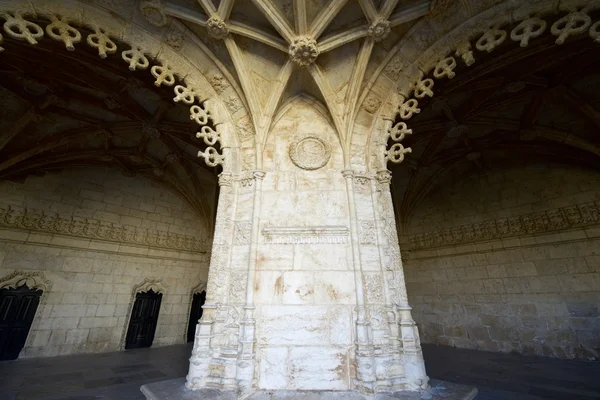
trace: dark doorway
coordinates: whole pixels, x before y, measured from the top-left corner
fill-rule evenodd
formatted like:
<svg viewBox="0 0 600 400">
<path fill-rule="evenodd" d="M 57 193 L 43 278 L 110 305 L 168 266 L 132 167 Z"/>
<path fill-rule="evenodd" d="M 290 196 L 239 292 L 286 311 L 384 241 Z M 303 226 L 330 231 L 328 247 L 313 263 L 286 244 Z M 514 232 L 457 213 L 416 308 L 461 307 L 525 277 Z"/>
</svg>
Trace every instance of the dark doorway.
<svg viewBox="0 0 600 400">
<path fill-rule="evenodd" d="M 187 342 L 191 342 L 194 341 L 196 326 L 198 322 L 202 315 L 203 311 L 202 306 L 204 305 L 206 298 L 206 291 L 202 291 L 201 293 L 194 293 L 192 303 L 189 322 L 188 325 Z"/>
<path fill-rule="evenodd" d="M 155 293 L 152 289 L 147 292 L 137 293 L 132 312 L 126 339 L 125 349 L 147 348 L 151 346 L 155 335 L 162 295 L 161 293 Z"/>
<path fill-rule="evenodd" d="M 14 360 L 18 358 L 20 352 L 24 346 L 40 301 L 40 297 L 43 292 L 42 290 L 31 289 L 26 285 L 22 285 L 15 289 L 0 289 L 0 360 Z"/>
</svg>

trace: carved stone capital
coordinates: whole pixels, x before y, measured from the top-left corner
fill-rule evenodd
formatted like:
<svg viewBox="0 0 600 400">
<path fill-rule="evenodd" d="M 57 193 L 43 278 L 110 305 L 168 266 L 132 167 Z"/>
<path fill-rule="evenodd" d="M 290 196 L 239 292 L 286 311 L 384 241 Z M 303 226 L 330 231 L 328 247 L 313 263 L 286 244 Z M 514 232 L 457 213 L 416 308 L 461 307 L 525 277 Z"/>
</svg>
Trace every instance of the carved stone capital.
<svg viewBox="0 0 600 400">
<path fill-rule="evenodd" d="M 231 173 L 221 172 L 223 173 L 219 174 L 218 181 L 219 186 L 231 186 L 233 181 L 233 176 Z"/>
<path fill-rule="evenodd" d="M 347 179 L 349 178 L 353 178 L 355 174 L 356 173 L 352 170 L 343 170 L 342 173 L 343 177 Z"/>
<path fill-rule="evenodd" d="M 150 0 L 141 2 L 140 7 L 142 13 L 147 20 L 149 22 L 153 25 L 161 27 L 167 24 L 168 20 L 167 16 L 164 10 L 164 2 L 161 0 Z"/>
<path fill-rule="evenodd" d="M 376 172 L 375 178 L 379 184 L 388 184 L 388 186 L 391 182 L 391 172 L 388 170 L 381 170 Z"/>
<path fill-rule="evenodd" d="M 224 20 L 217 15 L 214 15 L 207 20 L 206 27 L 210 36 L 216 39 L 220 40 L 225 38 L 229 34 L 229 30 Z"/>
<path fill-rule="evenodd" d="M 312 64 L 317 58 L 319 54 L 317 43 L 314 39 L 309 37 L 302 36 L 294 39 L 290 45 L 288 52 L 292 61 L 297 65 L 303 67 Z"/>
<path fill-rule="evenodd" d="M 263 180 L 266 175 L 266 172 L 259 170 L 255 171 L 254 170 L 252 174 L 256 181 L 257 180 Z"/>
</svg>

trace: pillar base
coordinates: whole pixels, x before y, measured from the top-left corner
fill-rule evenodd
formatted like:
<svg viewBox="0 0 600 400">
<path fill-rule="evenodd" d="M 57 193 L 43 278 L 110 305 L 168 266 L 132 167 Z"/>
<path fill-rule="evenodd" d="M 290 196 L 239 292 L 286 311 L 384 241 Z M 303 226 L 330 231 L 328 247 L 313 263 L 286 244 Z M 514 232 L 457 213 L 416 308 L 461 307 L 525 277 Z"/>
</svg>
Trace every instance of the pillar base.
<svg viewBox="0 0 600 400">
<path fill-rule="evenodd" d="M 404 391 L 391 393 L 365 394 L 355 391 L 257 391 L 245 398 L 249 400 L 274 400 L 278 399 L 299 400 L 399 400 L 418 400 L 422 399 L 437 400 L 473 400 L 477 394 L 477 389 L 475 388 L 444 381 L 432 380 L 428 383 L 432 386 L 427 390 L 415 391 Z M 141 390 L 148 400 L 210 400 L 214 399 L 229 400 L 239 399 L 237 393 L 232 391 L 223 391 L 218 389 L 208 388 L 193 391 L 185 388 L 185 377 L 142 385 Z"/>
</svg>

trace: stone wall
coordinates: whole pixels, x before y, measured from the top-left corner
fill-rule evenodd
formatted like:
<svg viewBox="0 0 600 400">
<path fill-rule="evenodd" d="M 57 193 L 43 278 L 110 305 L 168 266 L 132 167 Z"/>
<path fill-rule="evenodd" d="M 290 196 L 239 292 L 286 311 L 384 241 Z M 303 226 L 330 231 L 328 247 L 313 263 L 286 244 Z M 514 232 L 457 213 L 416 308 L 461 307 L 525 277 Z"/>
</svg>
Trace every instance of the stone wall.
<svg viewBox="0 0 600 400">
<path fill-rule="evenodd" d="M 259 361 L 259 387 L 265 389 L 310 390 L 342 390 L 351 387 L 351 364 L 353 355 L 353 309 L 356 303 L 351 247 L 349 238 L 347 198 L 344 179 L 341 172 L 343 168 L 342 152 L 333 127 L 319 109 L 304 101 L 298 101 L 292 105 L 275 125 L 265 155 L 265 170 L 268 171 L 263 183 L 260 230 L 261 236 L 257 252 L 255 288 L 257 354 Z M 293 163 L 288 149 L 305 137 L 318 137 L 330 146 L 331 156 L 325 166 L 316 170 L 304 169 Z M 340 232 L 333 232 L 331 227 L 341 226 Z M 309 162 L 308 158 L 301 158 L 299 162 Z M 324 227 L 323 231 L 316 232 L 316 227 Z"/>
<path fill-rule="evenodd" d="M 207 280 L 209 238 L 188 206 L 171 193 L 141 178 L 127 177 L 117 170 L 98 168 L 82 168 L 29 177 L 22 182 L 0 182 L 0 280 L 18 271 L 22 274 L 40 273 L 49 283 L 43 294 L 32 328 L 20 357 L 34 357 L 120 350 L 124 348 L 124 339 L 135 294 L 135 288 L 148 281 L 155 282 L 164 292 L 153 347 L 185 342 L 193 289 Z"/>
<path fill-rule="evenodd" d="M 600 174 L 553 165 L 538 165 L 488 173 L 447 187 L 423 203 L 405 228 L 406 237 L 402 237 L 409 302 L 414 308 L 414 318 L 420 326 L 423 342 L 493 351 L 515 352 L 563 358 L 599 359 L 600 352 Z"/>
</svg>

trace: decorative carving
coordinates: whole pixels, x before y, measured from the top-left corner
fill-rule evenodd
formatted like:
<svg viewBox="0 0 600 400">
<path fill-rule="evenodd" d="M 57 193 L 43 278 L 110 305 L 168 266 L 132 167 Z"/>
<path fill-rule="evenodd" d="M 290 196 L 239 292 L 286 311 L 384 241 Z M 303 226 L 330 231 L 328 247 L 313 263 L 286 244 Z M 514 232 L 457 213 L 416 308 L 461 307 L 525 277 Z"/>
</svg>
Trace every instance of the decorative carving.
<svg viewBox="0 0 600 400">
<path fill-rule="evenodd" d="M 239 245 L 247 245 L 251 244 L 252 236 L 252 221 L 235 221 L 235 229 L 234 244 Z"/>
<path fill-rule="evenodd" d="M 166 13 L 165 15 L 164 5 L 162 0 L 151 0 L 149 1 L 142 1 L 140 5 L 140 9 L 147 21 L 156 26 L 161 27 L 167 24 L 168 20 Z"/>
<path fill-rule="evenodd" d="M 225 91 L 229 86 L 229 84 L 227 80 L 220 74 L 214 74 L 209 80 L 209 82 L 215 90 L 219 95 Z"/>
<path fill-rule="evenodd" d="M 520 41 L 520 47 L 525 47 L 529 44 L 529 40 L 537 37 L 544 33 L 547 25 L 546 22 L 538 17 L 533 17 L 527 19 L 523 21 L 512 30 L 510 36 L 513 41 Z"/>
<path fill-rule="evenodd" d="M 589 30 L 589 34 L 592 39 L 597 43 L 600 43 L 600 21 L 598 21 L 592 25 Z M 1 40 L 0 42 L 1 44 Z"/>
<path fill-rule="evenodd" d="M 144 54 L 143 50 L 138 46 L 136 46 L 131 49 L 122 52 L 122 59 L 128 63 L 129 63 L 129 70 L 134 71 L 138 68 L 143 69 L 147 69 L 149 66 L 149 60 Z"/>
<path fill-rule="evenodd" d="M 409 236 L 408 241 L 412 250 L 447 246 L 451 246 L 468 243 L 541 233 L 557 231 L 574 228 L 600 224 L 600 206 L 596 203 L 586 203 L 578 205 L 569 206 L 532 214 L 486 221 L 474 224 L 465 225 Z"/>
<path fill-rule="evenodd" d="M 476 43 L 476 48 L 481 51 L 487 51 L 488 53 L 494 50 L 498 46 L 504 42 L 507 36 L 507 31 L 500 29 L 498 25 L 496 25 L 486 31 Z"/>
<path fill-rule="evenodd" d="M 392 140 L 396 142 L 400 142 L 404 139 L 406 135 L 409 135 L 413 133 L 412 129 L 408 129 L 406 123 L 402 122 L 398 122 L 398 123 L 389 128 L 388 131 L 389 136 Z"/>
<path fill-rule="evenodd" d="M 245 303 L 246 292 L 247 276 L 247 272 L 236 272 L 231 272 L 231 278 L 229 286 L 229 303 L 237 304 L 241 304 Z"/>
<path fill-rule="evenodd" d="M 232 96 L 230 96 L 225 102 L 225 103 L 227 107 L 230 111 L 233 114 L 240 110 L 243 106 L 241 102 L 238 97 Z"/>
<path fill-rule="evenodd" d="M 423 79 L 423 75 L 421 72 L 421 77 L 415 85 L 414 96 L 420 99 L 426 97 L 424 96 L 432 97 L 434 93 L 432 89 L 433 89 L 434 85 L 434 80 L 430 78 Z"/>
<path fill-rule="evenodd" d="M 52 21 L 46 28 L 46 32 L 51 38 L 55 40 L 64 42 L 67 50 L 71 51 L 75 50 L 74 44 L 80 42 L 82 38 L 81 34 L 78 30 L 73 27 L 69 25 L 65 18 L 61 19 L 53 15 Z"/>
<path fill-rule="evenodd" d="M 112 54 L 117 52 L 117 46 L 103 30 L 99 28 L 95 28 L 95 33 L 88 35 L 87 40 L 88 45 L 98 49 L 99 56 L 103 59 L 107 57 L 107 54 Z"/>
<path fill-rule="evenodd" d="M 19 12 L 15 12 L 12 16 L 9 12 L 4 12 L 0 14 L 5 20 L 4 29 L 8 36 L 18 40 L 27 41 L 29 44 L 34 45 L 38 43 L 38 39 L 42 38 L 44 34 L 44 30 L 38 25 L 32 22 L 25 20 Z"/>
<path fill-rule="evenodd" d="M 379 304 L 384 303 L 383 286 L 381 276 L 379 273 L 370 273 L 368 274 L 364 274 L 364 279 L 365 299 L 367 303 L 372 304 Z"/>
<path fill-rule="evenodd" d="M 401 143 L 396 143 L 391 146 L 389 150 L 385 151 L 384 155 L 386 160 L 390 161 L 393 163 L 401 163 L 404 159 L 406 153 L 412 153 L 412 148 L 405 148 Z"/>
<path fill-rule="evenodd" d="M 382 19 L 375 19 L 369 27 L 367 32 L 369 36 L 373 38 L 377 42 L 378 42 L 386 38 L 389 34 L 391 30 L 389 21 Z"/>
<path fill-rule="evenodd" d="M 196 96 L 196 91 L 192 88 L 181 85 L 176 85 L 174 88 L 174 92 L 176 96 L 174 97 L 173 101 L 176 102 L 182 101 L 184 103 L 190 105 L 194 103 Z"/>
<path fill-rule="evenodd" d="M 247 115 L 238 121 L 236 125 L 238 135 L 241 141 L 251 140 L 254 136 L 254 131 L 252 123 Z"/>
<path fill-rule="evenodd" d="M 222 164 L 225 158 L 220 154 L 218 152 L 215 148 L 211 147 L 207 147 L 204 151 L 198 151 L 198 157 L 203 158 L 208 166 L 215 167 Z"/>
<path fill-rule="evenodd" d="M 461 57 L 464 63 L 468 66 L 470 66 L 475 63 L 475 59 L 473 53 L 470 42 L 466 41 L 459 43 L 456 50 L 455 55 Z"/>
<path fill-rule="evenodd" d="M 166 63 L 162 66 L 155 65 L 151 67 L 151 73 L 156 79 L 154 83 L 157 88 L 163 84 L 167 86 L 173 86 L 175 83 L 175 77 L 173 72 L 170 66 Z"/>
<path fill-rule="evenodd" d="M 290 45 L 288 52 L 292 61 L 298 66 L 303 67 L 312 64 L 317 58 L 319 54 L 319 50 L 316 42 L 313 38 L 301 36 L 294 39 Z"/>
<path fill-rule="evenodd" d="M 15 270 L 14 272 L 4 277 L 0 278 L 0 289 L 15 289 L 26 284 L 28 288 L 41 290 L 45 292 L 49 290 L 51 285 L 50 281 L 46 279 L 42 272 L 25 271 Z"/>
<path fill-rule="evenodd" d="M 415 114 L 420 112 L 420 108 L 418 108 L 418 101 L 415 99 L 409 99 L 405 101 L 402 99 L 401 103 L 398 108 L 399 115 L 403 120 L 407 120 L 411 118 Z"/>
<path fill-rule="evenodd" d="M 217 15 L 213 15 L 207 20 L 206 25 L 207 30 L 210 36 L 216 39 L 220 40 L 225 38 L 229 33 L 228 27 L 221 17 Z"/>
<path fill-rule="evenodd" d="M 451 56 L 445 58 L 438 62 L 438 63 L 434 69 L 433 74 L 435 78 L 439 79 L 443 77 L 447 77 L 451 79 L 456 75 L 453 71 L 457 65 L 455 58 Z"/>
<path fill-rule="evenodd" d="M 321 139 L 315 136 L 306 136 L 290 144 L 289 151 L 289 155 L 294 164 L 300 168 L 308 170 L 313 170 L 318 169 L 326 165 L 330 158 L 331 154 L 331 149 L 328 143 Z"/>
<path fill-rule="evenodd" d="M 555 42 L 556 44 L 561 45 L 567 40 L 567 38 L 573 34 L 579 34 L 585 32 L 591 24 L 591 17 L 582 11 L 574 11 L 556 21 L 551 27 L 551 33 L 558 37 Z"/>
<path fill-rule="evenodd" d="M 146 278 L 141 284 L 135 286 L 133 289 L 134 299 L 136 295 L 134 294 L 147 292 L 151 290 L 156 293 L 160 293 L 164 294 L 166 291 L 164 284 L 162 280 L 150 279 Z"/>
<path fill-rule="evenodd" d="M 165 34 L 163 39 L 165 43 L 173 48 L 174 50 L 179 51 L 182 47 L 185 39 L 183 34 L 180 30 L 175 28 L 170 28 Z"/>
<path fill-rule="evenodd" d="M 190 119 L 195 120 L 196 123 L 200 125 L 206 125 L 211 117 L 209 112 L 206 108 L 204 104 L 202 106 L 194 105 L 190 107 Z M 206 143 L 211 145 L 215 142 L 211 143 Z M 202 128 L 210 128 L 205 126 Z M 198 137 L 204 137 L 202 136 L 197 136 Z M 214 132 L 214 130 L 210 129 Z"/>
<path fill-rule="evenodd" d="M 359 240 L 360 244 L 370 245 L 372 244 L 376 244 L 376 229 L 374 221 L 360 221 L 359 226 Z"/>
<path fill-rule="evenodd" d="M 363 104 L 364 107 L 366 111 L 372 114 L 376 112 L 379 108 L 381 106 L 382 102 L 375 94 L 371 93 L 370 93 L 365 100 Z"/>
<path fill-rule="evenodd" d="M 341 226 L 316 226 L 312 227 L 263 227 L 262 233 L 266 244 L 314 244 L 323 243 L 330 244 L 347 243 L 349 240 L 349 231 L 347 227 Z"/>
<path fill-rule="evenodd" d="M 56 214 L 52 215 L 47 215 L 42 211 L 23 209 L 15 209 L 10 206 L 0 206 L 0 226 L 15 229 L 23 229 L 74 236 L 106 241 L 139 245 L 202 253 L 206 252 L 209 244 L 208 240 L 200 240 L 192 236 L 187 236 L 163 231 L 146 229 L 132 226 L 109 223 L 91 219 L 72 217 L 62 217 Z"/>
</svg>

